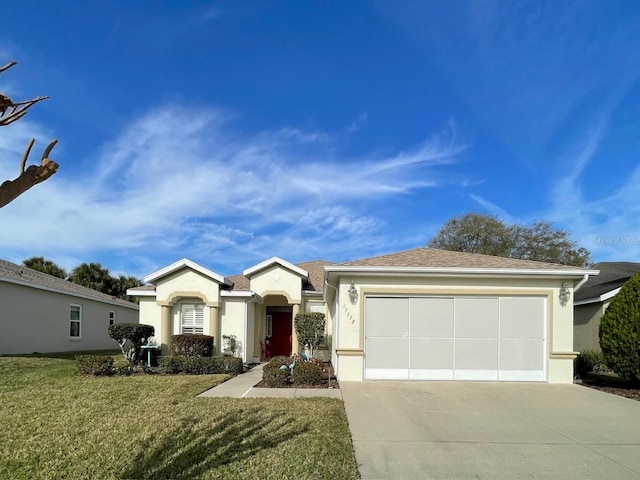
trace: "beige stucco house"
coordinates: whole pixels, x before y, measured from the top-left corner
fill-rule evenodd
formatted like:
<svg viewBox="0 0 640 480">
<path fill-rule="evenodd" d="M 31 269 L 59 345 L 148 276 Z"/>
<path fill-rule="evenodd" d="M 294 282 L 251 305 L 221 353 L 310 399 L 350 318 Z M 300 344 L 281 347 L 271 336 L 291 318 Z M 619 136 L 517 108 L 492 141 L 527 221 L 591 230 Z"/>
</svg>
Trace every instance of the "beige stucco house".
<svg viewBox="0 0 640 480">
<path fill-rule="evenodd" d="M 2 330 L 0 337 L 0 355 L 99 350 L 119 348 L 117 343 L 108 336 L 108 328 L 111 323 L 138 322 L 138 305 L 119 299 L 50 275 L 2 260 L 0 260 L 0 323 Z"/>
<path fill-rule="evenodd" d="M 184 258 L 144 278 L 150 285 L 129 290 L 128 294 L 140 297 L 140 322 L 155 325 L 157 338 L 166 352 L 172 334 L 196 332 L 214 336 L 217 352 L 223 347 L 222 336 L 234 335 L 238 345 L 237 354 L 249 363 L 261 360 L 261 345 L 268 337 L 274 354 L 289 354 L 300 349 L 292 325 L 295 314 L 305 311 L 322 311 L 327 315 L 326 342 L 319 355 L 332 361 L 339 380 L 456 380 L 572 382 L 574 357 L 572 296 L 574 289 L 598 271 L 545 263 L 423 248 L 339 264 L 323 261 L 295 264 L 275 256 L 248 268 L 240 275 L 225 277 Z"/>
<path fill-rule="evenodd" d="M 611 301 L 618 293 L 623 285 L 635 274 L 640 273 L 640 263 L 626 262 L 602 262 L 594 265 L 593 268 L 599 270 L 600 274 L 596 277 L 591 277 L 576 294 L 574 300 L 574 347 L 577 351 L 592 350 L 600 351 L 599 334 L 600 321 Z"/>
</svg>

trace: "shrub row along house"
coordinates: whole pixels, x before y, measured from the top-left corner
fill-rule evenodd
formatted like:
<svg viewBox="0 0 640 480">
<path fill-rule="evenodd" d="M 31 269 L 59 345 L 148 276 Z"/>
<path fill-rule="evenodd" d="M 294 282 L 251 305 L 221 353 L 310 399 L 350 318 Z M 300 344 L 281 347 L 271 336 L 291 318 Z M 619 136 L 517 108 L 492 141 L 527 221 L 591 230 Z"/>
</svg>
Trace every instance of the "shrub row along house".
<svg viewBox="0 0 640 480">
<path fill-rule="evenodd" d="M 138 306 L 134 303 L 122 300 L 50 275 L 2 260 L 0 260 L 0 323 L 2 327 L 0 338 L 0 355 L 96 350 L 117 348 L 116 344 L 108 335 L 108 328 L 111 323 L 138 322 Z"/>
<path fill-rule="evenodd" d="M 573 379 L 573 292 L 599 271 L 538 262 L 425 248 L 411 250 L 339 264 L 323 261 L 308 262 L 295 265 L 276 256 L 248 268 L 240 275 L 226 277 L 186 259 L 180 260 L 145 277 L 146 286 L 130 289 L 127 293 L 140 298 L 140 322 L 154 326 L 157 340 L 167 353 L 172 334 L 201 333 L 214 336 L 217 355 L 223 347 L 222 337 L 235 338 L 238 356 L 248 363 L 261 360 L 265 340 L 269 340 L 272 355 L 288 355 L 300 349 L 292 324 L 296 314 L 305 311 L 324 312 L 327 318 L 326 340 L 318 355 L 331 360 L 339 380 L 452 380 L 531 381 L 570 383 Z"/>
</svg>

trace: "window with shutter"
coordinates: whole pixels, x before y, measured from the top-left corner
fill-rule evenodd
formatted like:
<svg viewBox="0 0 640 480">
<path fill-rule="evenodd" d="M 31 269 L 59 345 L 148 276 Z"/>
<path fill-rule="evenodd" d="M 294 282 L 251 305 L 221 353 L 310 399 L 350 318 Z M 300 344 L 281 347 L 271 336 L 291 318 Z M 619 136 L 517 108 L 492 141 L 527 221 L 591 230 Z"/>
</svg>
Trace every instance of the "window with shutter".
<svg viewBox="0 0 640 480">
<path fill-rule="evenodd" d="M 185 334 L 189 333 L 198 334 L 204 334 L 204 305 L 183 305 L 182 310 L 181 333 Z"/>
</svg>

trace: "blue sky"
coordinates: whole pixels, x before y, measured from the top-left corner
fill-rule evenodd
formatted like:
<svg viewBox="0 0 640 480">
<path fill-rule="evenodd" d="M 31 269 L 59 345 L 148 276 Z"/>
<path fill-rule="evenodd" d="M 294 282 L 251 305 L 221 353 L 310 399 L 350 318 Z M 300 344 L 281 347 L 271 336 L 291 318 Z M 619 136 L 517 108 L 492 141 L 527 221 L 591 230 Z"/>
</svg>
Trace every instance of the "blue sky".
<svg viewBox="0 0 640 480">
<path fill-rule="evenodd" d="M 421 246 L 450 218 L 470 211 L 489 213 L 513 222 L 551 221 L 592 252 L 593 261 L 640 261 L 640 5 L 637 1 L 519 2 L 495 1 L 252 2 L 125 1 L 53 2 L 23 0 L 3 2 L 4 19 L 0 35 L 0 64 L 15 58 L 19 65 L 0 76 L 0 90 L 19 100 L 47 94 L 52 98 L 34 107 L 23 121 L 0 130 L 0 179 L 15 178 L 21 154 L 31 135 L 37 139 L 33 162 L 51 137 L 60 139 L 52 156 L 60 165 L 59 173 L 0 210 L 0 257 L 18 263 L 32 255 L 42 255 L 69 269 L 84 261 L 100 262 L 113 272 L 143 276 L 184 256 L 228 276 L 276 254 L 294 263 L 318 258 L 341 261 Z"/>
</svg>

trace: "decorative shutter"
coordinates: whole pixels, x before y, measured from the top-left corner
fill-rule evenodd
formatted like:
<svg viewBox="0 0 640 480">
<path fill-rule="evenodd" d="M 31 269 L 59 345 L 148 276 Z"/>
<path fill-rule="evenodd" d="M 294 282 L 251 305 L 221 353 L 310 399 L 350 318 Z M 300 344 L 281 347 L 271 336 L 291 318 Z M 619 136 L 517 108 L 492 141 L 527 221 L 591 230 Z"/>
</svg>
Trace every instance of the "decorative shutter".
<svg viewBox="0 0 640 480">
<path fill-rule="evenodd" d="M 204 305 L 196 305 L 194 315 L 194 333 L 204 334 Z"/>
</svg>

